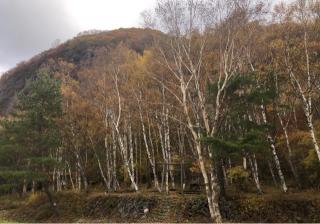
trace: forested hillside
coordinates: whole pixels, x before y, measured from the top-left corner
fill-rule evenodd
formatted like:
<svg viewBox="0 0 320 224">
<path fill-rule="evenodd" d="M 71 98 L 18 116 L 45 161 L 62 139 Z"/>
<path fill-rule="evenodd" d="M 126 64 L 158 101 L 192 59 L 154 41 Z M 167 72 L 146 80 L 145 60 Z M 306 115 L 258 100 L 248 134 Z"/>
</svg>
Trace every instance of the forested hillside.
<svg viewBox="0 0 320 224">
<path fill-rule="evenodd" d="M 203 206 L 213 222 L 238 221 L 232 212 L 240 213 L 232 202 L 239 196 L 248 194 L 258 201 L 263 197 L 272 204 L 282 200 L 279 194 L 294 201 L 296 195 L 311 191 L 319 194 L 320 181 L 320 1 L 297 0 L 290 4 L 279 4 L 271 11 L 260 1 L 202 1 L 166 0 L 159 1 L 155 10 L 143 12 L 146 29 L 124 29 L 79 36 L 22 63 L 2 76 L 0 82 L 0 109 L 2 116 L 0 138 L 0 194 L 19 194 L 24 195 L 43 191 L 47 195 L 52 213 L 59 216 L 59 203 L 55 202 L 54 192 L 76 192 L 81 194 L 97 191 L 120 195 L 141 193 L 160 195 L 197 195 L 205 197 L 207 203 Z M 302 220 L 320 222 L 316 215 L 312 220 Z M 246 217 L 239 221 L 254 221 Z M 297 211 L 302 200 L 297 200 Z M 150 211 L 143 207 L 145 214 Z"/>
<path fill-rule="evenodd" d="M 81 68 L 89 66 L 92 62 L 99 54 L 99 52 L 112 51 L 121 43 L 128 47 L 131 50 L 141 54 L 143 53 L 144 49 L 150 47 L 155 37 L 161 34 L 157 31 L 146 29 L 144 30 L 132 28 L 134 29 L 121 29 L 110 32 L 107 31 L 96 34 L 80 34 L 75 38 L 57 46 L 34 57 L 28 61 L 22 62 L 2 76 L 0 82 L 0 111 L 3 116 L 12 110 L 15 95 L 23 89 L 27 80 L 32 79 L 35 77 L 38 70 L 47 67 L 52 71 L 56 71 L 63 68 L 63 64 L 69 64 L 75 67 L 68 69 L 69 74 L 63 72 L 63 75 L 76 77 L 77 71 Z"/>
</svg>

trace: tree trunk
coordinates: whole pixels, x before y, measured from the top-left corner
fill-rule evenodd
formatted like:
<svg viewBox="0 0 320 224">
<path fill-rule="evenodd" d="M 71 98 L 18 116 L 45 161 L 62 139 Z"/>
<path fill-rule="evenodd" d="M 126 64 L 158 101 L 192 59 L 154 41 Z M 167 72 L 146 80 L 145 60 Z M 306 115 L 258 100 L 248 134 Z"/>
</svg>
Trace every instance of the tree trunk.
<svg viewBox="0 0 320 224">
<path fill-rule="evenodd" d="M 169 114 L 169 110 L 167 107 L 164 119 L 165 127 L 164 126 L 165 132 L 165 143 L 166 147 L 167 155 L 168 168 L 170 176 L 172 187 L 174 190 L 175 188 L 175 181 L 173 171 L 173 167 L 171 163 L 172 163 L 171 158 L 171 149 L 170 134 L 169 117 L 168 119 Z"/>
<path fill-rule="evenodd" d="M 299 177 L 295 167 L 292 160 L 292 153 L 291 146 L 289 138 L 287 129 L 287 125 L 285 125 L 281 116 L 279 112 L 277 110 L 278 119 L 279 117 L 280 124 L 284 133 L 284 134 L 286 140 L 286 144 L 288 151 L 288 160 L 290 168 L 296 183 L 298 186 L 298 188 L 301 188 L 300 178 Z"/>
<path fill-rule="evenodd" d="M 115 191 L 118 189 L 120 189 L 120 186 L 117 177 L 117 153 L 116 153 L 117 151 L 115 135 L 114 130 L 112 130 L 112 173 L 113 179 L 112 184 L 114 192 Z"/>
<path fill-rule="evenodd" d="M 268 137 L 270 144 L 272 152 L 272 153 L 276 167 L 281 184 L 283 192 L 287 192 L 287 188 L 284 176 L 281 168 L 280 163 L 276 150 L 275 145 L 272 138 L 270 137 L 272 136 L 268 136 Z"/>
<path fill-rule="evenodd" d="M 179 130 L 178 128 L 178 140 L 179 144 L 180 162 L 180 185 L 182 193 L 184 193 L 185 187 L 185 171 L 184 167 L 185 159 L 184 154 L 185 146 L 184 135 L 185 133 L 182 127 L 182 125 Z"/>
<path fill-rule="evenodd" d="M 244 170 L 247 170 L 247 159 L 244 155 L 243 157 L 243 166 Z"/>
<path fill-rule="evenodd" d="M 198 160 L 200 168 L 203 178 L 205 186 L 206 194 L 207 197 L 210 214 L 211 217 L 215 222 L 220 223 L 222 222 L 222 219 L 219 208 L 218 186 L 218 182 L 213 173 L 213 170 L 210 171 L 211 178 L 211 182 L 209 179 L 202 153 L 201 143 L 197 141 L 195 144 L 196 144 L 196 148 L 198 155 Z"/>
<path fill-rule="evenodd" d="M 279 185 L 278 184 L 274 174 L 272 165 L 268 159 L 268 164 L 269 170 L 273 180 L 275 186 Z"/>
<path fill-rule="evenodd" d="M 157 189 L 157 191 L 161 192 L 161 190 L 159 184 L 159 183 L 156 172 L 156 168 L 154 154 L 152 156 L 150 152 L 148 143 L 146 133 L 145 126 L 143 120 L 141 108 L 139 101 L 138 103 L 139 105 L 140 119 L 142 127 L 142 132 L 144 141 L 147 154 L 148 159 L 151 166 L 153 175 L 155 188 Z M 150 136 L 150 127 L 149 129 L 149 138 Z M 151 138 L 150 141 L 152 141 Z"/>
<path fill-rule="evenodd" d="M 109 190 L 110 192 L 111 190 L 112 174 L 112 164 L 111 166 L 112 160 L 112 155 L 110 155 L 110 149 L 108 144 L 107 137 L 106 135 L 104 140 L 105 152 L 105 159 L 106 173 L 107 171 L 106 178 L 107 182 L 105 182 L 107 190 L 108 188 Z"/>
<path fill-rule="evenodd" d="M 227 175 L 226 168 L 224 164 L 224 162 L 225 161 L 221 160 L 221 165 L 223 174 L 224 182 L 225 185 L 228 186 L 228 180 Z"/>
<path fill-rule="evenodd" d="M 285 180 L 281 167 L 279 159 L 277 153 L 274 140 L 269 132 L 269 130 L 267 134 L 267 139 L 270 145 L 271 150 L 278 174 L 281 184 L 282 190 L 285 192 L 287 192 L 287 188 Z M 265 110 L 265 108 L 262 104 L 261 107 L 262 116 L 264 124 L 267 124 L 267 118 Z"/>
<path fill-rule="evenodd" d="M 34 194 L 36 190 L 36 183 L 33 179 L 32 181 L 32 186 L 31 190 L 32 194 Z"/>
<path fill-rule="evenodd" d="M 97 152 L 96 152 L 94 143 L 92 138 L 90 137 L 92 136 L 89 136 L 90 144 L 91 142 L 92 149 L 94 153 L 94 157 L 96 158 L 98 164 L 99 172 L 105 186 L 106 193 L 107 192 L 111 191 L 110 190 L 110 179 L 107 179 L 103 170 L 101 163 L 100 158 Z"/>
<path fill-rule="evenodd" d="M 49 187 L 49 183 L 48 181 L 44 181 L 43 186 L 44 184 L 43 188 L 44 186 L 44 190 L 49 200 L 49 201 L 51 208 L 55 215 L 59 215 L 59 213 L 57 209 L 57 204 L 54 200 L 50 191 Z"/>
<path fill-rule="evenodd" d="M 115 128 L 119 145 L 120 151 L 122 156 L 123 162 L 127 172 L 133 188 L 136 191 L 138 191 L 138 187 L 135 181 L 134 175 L 133 174 L 131 170 L 127 155 L 126 150 L 125 148 L 123 139 L 117 126 L 115 126 Z"/>
<path fill-rule="evenodd" d="M 62 190 L 62 186 L 61 175 L 62 177 L 60 169 L 58 167 L 56 174 L 57 175 L 56 179 L 57 189 L 56 188 L 57 192 L 60 192 Z"/>
<path fill-rule="evenodd" d="M 100 174 L 104 184 L 107 192 L 111 191 L 110 190 L 110 183 L 108 179 L 107 181 L 107 179 L 102 168 L 101 162 L 100 159 L 95 150 L 94 149 L 94 153 L 98 164 Z"/>
<path fill-rule="evenodd" d="M 26 195 L 27 191 L 27 182 L 25 178 L 23 181 L 23 185 L 22 194 L 23 196 Z"/>
<path fill-rule="evenodd" d="M 309 130 L 312 140 L 316 153 L 318 157 L 319 163 L 320 161 L 320 151 L 319 144 L 318 144 L 314 129 L 313 123 L 312 120 L 312 116 L 310 113 L 308 117 L 307 116 Z"/>
<path fill-rule="evenodd" d="M 82 165 L 81 160 L 79 153 L 80 152 L 75 152 L 77 163 L 79 173 L 77 174 L 79 175 L 78 178 L 79 178 L 78 180 L 79 190 L 81 190 L 81 179 L 83 182 L 84 189 L 87 193 L 88 189 L 88 184 L 86 176 Z"/>
<path fill-rule="evenodd" d="M 68 170 L 69 177 L 71 184 L 73 190 L 75 190 L 75 186 L 72 176 L 71 168 L 69 162 L 67 162 Z"/>
<path fill-rule="evenodd" d="M 219 193 L 220 198 L 226 198 L 226 195 L 225 186 L 227 186 L 227 181 L 226 176 L 225 169 L 222 158 L 220 161 L 220 164 L 217 160 L 215 169 L 217 173 L 217 178 L 219 185 Z"/>
<path fill-rule="evenodd" d="M 162 179 L 161 190 L 163 187 L 163 183 L 165 183 L 165 191 L 167 195 L 169 192 L 169 184 L 168 182 L 169 178 L 168 159 L 166 144 L 166 138 L 163 138 L 163 133 L 162 135 L 163 127 L 162 129 L 163 125 L 162 124 L 158 124 L 159 135 L 161 147 L 162 154 L 163 160 Z M 161 122 L 163 121 L 161 118 Z"/>
<path fill-rule="evenodd" d="M 252 173 L 256 187 L 259 194 L 262 194 L 262 191 L 259 179 L 259 176 L 257 162 L 254 154 L 253 156 L 249 155 L 248 155 L 248 158 L 250 165 Z"/>
</svg>

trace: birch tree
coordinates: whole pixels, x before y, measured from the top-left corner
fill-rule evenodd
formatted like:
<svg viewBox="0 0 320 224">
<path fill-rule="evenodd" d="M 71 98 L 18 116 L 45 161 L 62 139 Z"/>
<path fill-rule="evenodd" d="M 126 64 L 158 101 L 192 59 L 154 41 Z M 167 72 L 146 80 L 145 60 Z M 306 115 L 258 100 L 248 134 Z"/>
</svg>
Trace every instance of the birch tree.
<svg viewBox="0 0 320 224">
<path fill-rule="evenodd" d="M 214 136 L 218 130 L 218 124 L 221 114 L 224 91 L 231 77 L 234 75 L 238 68 L 240 49 L 237 45 L 235 37 L 237 32 L 235 24 L 231 23 L 222 23 L 233 16 L 237 5 L 230 2 L 225 3 L 221 1 L 209 2 L 188 0 L 190 1 L 159 1 L 155 11 L 161 29 L 165 30 L 170 36 L 165 42 L 165 47 L 159 43 L 158 49 L 160 57 L 160 62 L 168 71 L 171 76 L 169 82 L 164 83 L 166 90 L 170 92 L 180 105 L 184 115 L 184 119 L 194 142 L 194 146 L 197 152 L 197 157 L 205 185 L 211 218 L 218 223 L 222 221 L 218 203 L 219 199 L 219 188 L 217 180 L 213 156 L 212 152 L 199 141 L 204 133 L 205 136 Z M 214 30 L 220 28 L 219 26 L 227 25 L 226 32 L 223 34 L 225 41 L 220 42 L 220 51 L 217 57 L 218 63 L 215 77 L 209 77 L 205 70 L 204 65 L 208 47 L 208 40 L 211 35 L 215 35 Z M 216 82 L 216 93 L 213 106 L 209 109 L 207 101 L 206 84 L 209 82 Z M 207 30 L 211 26 L 213 31 Z M 174 90 L 171 86 L 175 86 Z"/>
<path fill-rule="evenodd" d="M 300 100 L 304 113 L 312 142 L 319 161 L 320 163 L 320 154 L 319 141 L 316 136 L 314 125 L 314 110 L 313 106 L 314 96 L 316 93 L 316 84 L 320 78 L 318 72 L 314 69 L 316 61 L 310 54 L 311 39 L 310 38 L 310 28 L 313 27 L 312 18 L 315 16 L 312 10 L 315 1 L 297 0 L 285 11 L 293 19 L 298 22 L 303 34 L 294 40 L 299 47 L 296 51 L 290 42 L 289 43 L 290 37 L 286 40 L 284 40 L 285 44 L 283 50 L 282 58 L 283 64 L 286 69 L 286 73 L 290 80 L 293 88 Z M 287 27 L 287 21 L 283 21 L 282 24 Z M 303 59 L 303 63 L 296 63 L 301 59 Z"/>
</svg>

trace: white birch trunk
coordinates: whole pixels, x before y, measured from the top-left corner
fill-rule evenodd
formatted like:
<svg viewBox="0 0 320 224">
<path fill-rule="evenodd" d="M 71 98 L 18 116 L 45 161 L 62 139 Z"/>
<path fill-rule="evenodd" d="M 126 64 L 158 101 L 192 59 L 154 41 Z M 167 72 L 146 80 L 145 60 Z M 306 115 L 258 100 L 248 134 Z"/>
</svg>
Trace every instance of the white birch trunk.
<svg viewBox="0 0 320 224">
<path fill-rule="evenodd" d="M 25 178 L 23 181 L 23 184 L 22 195 L 26 195 L 27 191 L 27 182 Z"/>
<path fill-rule="evenodd" d="M 82 165 L 80 157 L 79 152 L 75 152 L 76 158 L 78 169 L 79 173 L 78 171 L 78 179 L 79 177 L 78 181 L 79 191 L 81 191 L 81 181 L 83 181 L 84 190 L 87 191 L 88 191 L 88 184 L 86 176 Z"/>
<path fill-rule="evenodd" d="M 243 157 L 243 166 L 244 170 L 247 170 L 247 159 L 244 155 Z"/>
<path fill-rule="evenodd" d="M 154 184 L 157 191 L 161 192 L 161 191 L 158 180 L 156 172 L 155 160 L 154 155 L 151 155 L 147 138 L 145 127 L 143 120 L 142 114 L 141 107 L 140 103 L 138 101 L 139 106 L 140 122 L 141 120 L 142 132 L 144 141 L 147 154 L 148 159 L 151 166 L 154 179 Z M 149 130 L 150 132 L 150 129 Z"/>
<path fill-rule="evenodd" d="M 304 49 L 306 60 L 306 75 L 307 77 L 300 81 L 299 80 L 298 78 L 294 73 L 292 69 L 288 64 L 289 59 L 287 57 L 286 60 L 286 64 L 288 68 L 288 72 L 290 77 L 290 79 L 295 89 L 298 93 L 301 99 L 303 106 L 303 110 L 306 118 L 309 131 L 311 139 L 319 161 L 320 163 L 320 149 L 318 141 L 315 133 L 313 121 L 312 106 L 312 97 L 314 86 L 314 84 L 312 80 L 312 75 L 310 71 L 310 62 L 308 48 L 308 39 L 307 41 L 308 36 L 305 28 L 304 35 Z M 305 82 L 303 81 L 307 81 L 307 82 L 304 88 L 303 87 L 302 82 Z"/>
<path fill-rule="evenodd" d="M 248 154 L 248 158 L 250 165 L 252 173 L 256 187 L 259 194 L 262 194 L 262 191 L 260 182 L 259 178 L 258 167 L 256 159 L 254 153 L 253 156 L 249 155 Z"/>
<path fill-rule="evenodd" d="M 133 188 L 136 191 L 138 191 L 138 187 L 135 181 L 134 175 L 131 170 L 130 164 L 128 159 L 126 149 L 124 145 L 123 139 L 117 126 L 115 126 L 115 130 L 117 135 L 117 139 L 119 144 L 119 148 L 122 156 L 123 162 L 127 172 Z"/>
<path fill-rule="evenodd" d="M 174 190 L 175 188 L 175 181 L 173 171 L 173 167 L 171 157 L 171 149 L 170 134 L 169 117 L 168 119 L 169 113 L 168 107 L 166 110 L 165 117 L 164 122 L 165 120 L 165 142 L 167 154 L 167 159 L 168 165 L 167 169 L 168 169 L 171 181 L 172 187 Z"/>
<path fill-rule="evenodd" d="M 281 168 L 280 162 L 278 157 L 274 140 L 269 132 L 267 134 L 267 139 L 270 145 L 271 151 L 276 167 L 281 184 L 281 187 L 284 192 L 287 192 L 288 188 L 287 190 L 286 182 Z M 264 106 L 262 104 L 261 107 L 262 116 L 264 124 L 267 124 L 267 119 Z"/>
<path fill-rule="evenodd" d="M 279 185 L 277 183 L 277 181 L 274 174 L 272 165 L 270 161 L 268 159 L 268 164 L 269 170 L 273 180 L 275 186 Z"/>
<path fill-rule="evenodd" d="M 107 181 L 106 186 L 109 191 L 111 190 L 112 174 L 112 170 L 111 166 L 112 160 L 112 156 L 110 155 L 110 151 L 111 151 L 108 144 L 108 139 L 106 135 L 104 140 L 105 154 L 105 159 L 106 173 L 106 177 Z"/>
<path fill-rule="evenodd" d="M 115 133 L 113 129 L 112 131 L 112 175 L 113 179 L 112 184 L 114 192 L 115 191 L 120 188 L 120 186 L 117 179 L 117 159 L 116 161 L 117 155 L 117 149 L 116 144 Z"/>
<path fill-rule="evenodd" d="M 319 163 L 320 161 L 320 150 L 318 142 L 316 136 L 314 128 L 312 115 L 310 113 L 306 113 L 309 114 L 305 116 L 308 116 L 307 119 L 309 130 L 310 135 L 312 140 L 312 142 L 314 146 L 314 148 L 318 157 Z"/>
<path fill-rule="evenodd" d="M 68 168 L 68 172 L 70 181 L 72 188 L 72 190 L 75 190 L 75 186 L 72 176 L 71 168 L 69 162 L 66 162 Z"/>
<path fill-rule="evenodd" d="M 118 103 L 118 113 L 116 118 L 115 115 L 113 111 L 108 112 L 106 113 L 110 116 L 112 125 L 115 133 L 115 136 L 117 140 L 121 156 L 122 156 L 123 163 L 128 175 L 131 182 L 132 188 L 136 191 L 138 191 L 138 184 L 137 186 L 135 179 L 133 171 L 132 173 L 130 162 L 127 153 L 126 141 L 126 137 L 121 133 L 119 128 L 122 115 L 122 103 L 118 84 L 118 80 L 119 68 L 114 68 L 115 71 L 114 74 L 115 90 L 117 95 Z"/>
<path fill-rule="evenodd" d="M 100 175 L 102 179 L 105 186 L 107 192 L 111 191 L 110 190 L 110 183 L 107 179 L 104 173 L 101 163 L 100 158 L 95 149 L 94 150 L 94 145 L 92 146 L 93 148 L 94 155 L 97 161 Z M 92 140 L 91 141 L 92 143 Z"/>
<path fill-rule="evenodd" d="M 134 151 L 133 140 L 132 131 L 130 115 L 129 116 L 129 125 L 128 127 L 129 131 L 128 129 L 129 141 L 129 158 L 131 170 L 134 180 L 136 179 L 135 177 L 135 173 L 134 156 Z"/>
<path fill-rule="evenodd" d="M 277 115 L 279 119 L 280 123 L 281 126 L 285 137 L 287 149 L 288 149 L 288 160 L 291 171 L 297 184 L 299 188 L 301 187 L 298 174 L 292 160 L 292 151 L 289 138 L 287 129 L 287 125 L 285 124 L 284 123 L 282 118 L 279 112 L 280 111 L 277 111 Z"/>
</svg>

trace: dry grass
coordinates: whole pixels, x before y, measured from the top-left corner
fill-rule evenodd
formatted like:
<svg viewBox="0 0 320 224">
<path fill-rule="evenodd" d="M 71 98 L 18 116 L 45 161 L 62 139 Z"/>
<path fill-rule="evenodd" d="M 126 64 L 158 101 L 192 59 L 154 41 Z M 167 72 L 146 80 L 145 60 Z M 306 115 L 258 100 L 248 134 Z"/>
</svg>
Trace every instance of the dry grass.
<svg viewBox="0 0 320 224">
<path fill-rule="evenodd" d="M 210 222 L 207 212 L 205 196 L 200 194 L 190 194 L 182 195 L 177 192 L 172 192 L 168 195 L 148 190 L 143 190 L 137 193 L 127 192 L 106 194 L 98 191 L 94 191 L 87 194 L 85 193 L 66 192 L 54 194 L 54 198 L 57 202 L 59 215 L 55 215 L 50 208 L 46 195 L 40 193 L 23 197 L 16 195 L 9 195 L 0 197 L 0 222 L 130 222 Z M 256 222 L 265 221 L 269 222 L 280 221 L 300 221 L 319 222 L 320 218 L 317 211 L 320 206 L 320 196 L 319 192 L 310 190 L 302 192 L 291 192 L 284 194 L 278 190 L 271 187 L 264 189 L 266 194 L 260 195 L 253 193 L 244 193 L 238 194 L 232 189 L 228 189 L 228 194 L 230 199 L 227 212 L 229 215 L 228 221 L 235 221 Z M 141 209 L 145 203 L 150 205 L 150 212 L 146 215 L 141 214 Z M 302 217 L 304 209 L 310 209 L 305 213 L 306 217 Z M 277 218 L 281 216 L 285 217 L 281 220 Z"/>
</svg>

